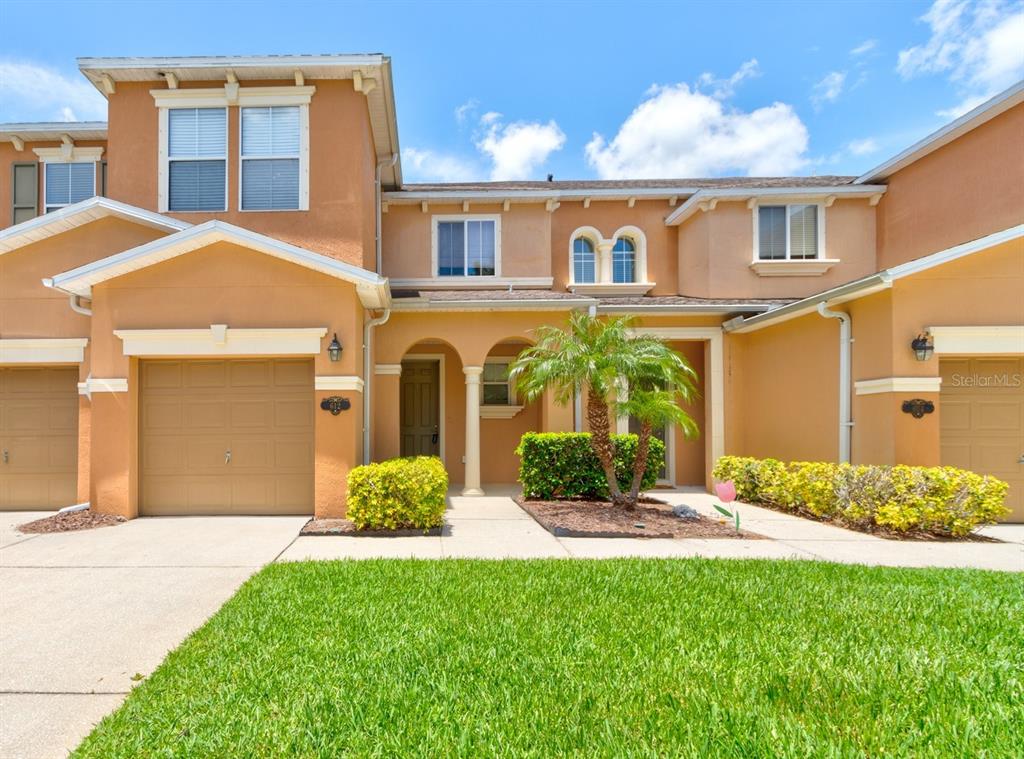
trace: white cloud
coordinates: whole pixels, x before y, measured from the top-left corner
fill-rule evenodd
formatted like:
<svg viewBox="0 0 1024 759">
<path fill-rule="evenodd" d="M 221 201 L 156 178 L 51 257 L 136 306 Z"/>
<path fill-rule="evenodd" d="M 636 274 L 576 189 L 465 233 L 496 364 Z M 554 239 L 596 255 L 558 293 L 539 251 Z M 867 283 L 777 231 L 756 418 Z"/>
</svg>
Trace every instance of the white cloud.
<svg viewBox="0 0 1024 759">
<path fill-rule="evenodd" d="M 514 180 L 531 178 L 539 166 L 543 165 L 550 155 L 563 147 L 566 137 L 553 119 L 547 123 L 518 121 L 505 126 L 501 121 L 501 113 L 490 112 L 481 117 L 481 125 L 486 129 L 476 144 L 478 149 L 492 160 L 491 180 Z"/>
<path fill-rule="evenodd" d="M 83 119 L 88 120 L 106 120 L 106 100 L 84 77 L 68 78 L 55 70 L 29 62 L 2 60 L 0 64 L 0 101 L 3 105 L 0 120 L 9 121 L 63 121 Z"/>
<path fill-rule="evenodd" d="M 875 50 L 878 46 L 878 40 L 874 39 L 867 39 L 852 49 L 850 51 L 850 55 L 857 57 L 865 55 Z"/>
<path fill-rule="evenodd" d="M 635 108 L 610 141 L 596 132 L 585 148 L 586 160 L 601 178 L 648 178 L 691 177 L 739 173 L 753 176 L 791 174 L 807 166 L 808 131 L 791 106 L 777 102 L 750 112 L 729 108 L 719 99 L 681 84 L 656 86 L 647 91 L 647 97 Z"/>
<path fill-rule="evenodd" d="M 457 123 L 461 125 L 466 121 L 470 114 L 478 108 L 479 103 L 475 98 L 471 98 L 454 109 L 454 115 Z"/>
<path fill-rule="evenodd" d="M 874 138 L 866 138 L 850 141 L 847 145 L 847 149 L 853 154 L 859 156 L 869 155 L 875 153 L 879 150 L 879 146 Z"/>
<path fill-rule="evenodd" d="M 448 182 L 471 181 L 480 178 L 482 172 L 470 161 L 458 156 L 425 149 L 409 147 L 402 150 L 402 167 L 409 181 L 439 181 Z"/>
<path fill-rule="evenodd" d="M 820 108 L 824 103 L 836 101 L 842 92 L 845 84 L 846 76 L 846 72 L 832 71 L 825 75 L 820 81 L 816 83 L 812 89 L 811 99 L 816 108 Z"/>
<path fill-rule="evenodd" d="M 924 44 L 913 46 L 899 52 L 897 70 L 904 79 L 931 74 L 945 74 L 955 86 L 961 99 L 958 104 L 940 113 L 945 116 L 955 116 L 965 112 L 1024 77 L 1024 3 L 1018 1 L 992 0 L 971 4 L 964 0 L 936 0 L 921 20 L 928 24 L 932 35 Z"/>
<path fill-rule="evenodd" d="M 710 72 L 703 72 L 698 79 L 695 88 L 711 88 L 713 97 L 720 99 L 727 99 L 733 95 L 737 86 L 745 80 L 760 76 L 759 64 L 756 58 L 744 62 L 729 78 L 717 78 Z"/>
</svg>

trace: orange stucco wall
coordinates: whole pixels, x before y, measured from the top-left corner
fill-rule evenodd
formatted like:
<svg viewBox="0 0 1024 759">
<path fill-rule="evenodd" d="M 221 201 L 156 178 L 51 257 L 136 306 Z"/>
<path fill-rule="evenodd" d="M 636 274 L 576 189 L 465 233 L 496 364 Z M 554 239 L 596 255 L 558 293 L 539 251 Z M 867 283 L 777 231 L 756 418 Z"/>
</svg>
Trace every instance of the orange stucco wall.
<svg viewBox="0 0 1024 759">
<path fill-rule="evenodd" d="M 1018 105 L 889 177 L 887 190 L 878 207 L 877 234 L 880 270 L 1022 223 L 1024 215 L 1024 105 Z"/>
<path fill-rule="evenodd" d="M 325 349 L 314 358 L 316 375 L 361 375 L 360 346 L 363 312 L 352 285 L 228 243 L 218 243 L 94 287 L 91 350 L 94 377 L 129 377 L 129 392 L 95 394 L 91 422 L 96 437 L 92 450 L 93 503 L 102 511 L 135 517 L 138 510 L 137 405 L 137 360 L 124 356 L 121 341 L 112 332 L 117 329 L 162 329 L 202 328 L 216 323 L 235 328 L 327 327 L 324 346 L 334 332 L 347 348 L 338 363 L 330 362 Z M 361 395 L 354 391 L 316 391 L 316 402 L 331 394 L 349 398 L 352 408 L 339 417 L 317 410 L 315 428 L 315 509 L 317 516 L 337 516 L 344 513 L 344 485 L 348 470 L 359 462 L 362 430 Z"/>
<path fill-rule="evenodd" d="M 875 272 L 875 209 L 862 199 L 852 200 L 836 200 L 831 207 L 825 209 L 825 257 L 839 260 L 826 274 L 818 276 L 762 277 L 749 268 L 753 258 L 753 211 L 743 202 L 722 202 L 712 211 L 696 213 L 680 226 L 678 245 L 679 268 L 678 291 L 684 294 L 703 297 L 769 298 L 804 297 Z"/>
<path fill-rule="evenodd" d="M 43 164 L 38 162 L 38 156 L 33 152 L 33 148 L 46 148 L 59 147 L 61 141 L 24 142 L 24 150 L 18 151 L 11 142 L 0 142 L 0 229 L 12 226 L 12 163 L 37 163 L 38 173 L 37 192 L 38 190 L 37 207 L 40 215 L 44 210 L 43 190 L 44 192 Z M 106 147 L 105 141 L 80 141 L 75 143 L 76 147 Z M 100 193 L 100 171 L 97 163 L 96 172 L 96 194 Z M 101 160 L 107 160 L 107 154 L 105 150 Z"/>
<path fill-rule="evenodd" d="M 353 90 L 351 81 L 311 80 L 306 83 L 317 87 L 309 106 L 310 178 L 309 211 L 244 212 L 239 210 L 239 107 L 228 107 L 228 211 L 224 213 L 195 212 L 172 215 L 195 224 L 214 217 L 361 266 L 373 267 L 375 226 L 373 145 L 365 96 Z M 149 90 L 165 88 L 164 83 L 119 83 L 115 94 L 109 97 L 109 144 L 108 197 L 155 211 L 158 201 L 158 111 Z M 290 86 L 292 82 L 245 82 L 244 86 Z M 223 87 L 223 82 L 182 83 L 182 87 Z"/>
</svg>

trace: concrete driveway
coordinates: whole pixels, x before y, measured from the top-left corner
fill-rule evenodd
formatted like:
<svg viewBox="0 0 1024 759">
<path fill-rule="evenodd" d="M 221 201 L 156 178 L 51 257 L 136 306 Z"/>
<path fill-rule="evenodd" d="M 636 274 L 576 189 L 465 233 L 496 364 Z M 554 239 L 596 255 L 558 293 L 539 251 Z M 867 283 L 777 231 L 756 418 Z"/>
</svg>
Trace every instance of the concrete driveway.
<svg viewBox="0 0 1024 759">
<path fill-rule="evenodd" d="M 114 527 L 71 533 L 27 536 L 17 532 L 15 526 L 43 515 L 29 512 L 0 513 L 0 757 L 38 759 L 66 756 L 102 717 L 117 707 L 135 683 L 133 675 L 148 676 L 168 653 L 222 605 L 250 575 L 280 555 L 292 542 L 306 517 L 217 517 L 137 519 Z"/>
</svg>

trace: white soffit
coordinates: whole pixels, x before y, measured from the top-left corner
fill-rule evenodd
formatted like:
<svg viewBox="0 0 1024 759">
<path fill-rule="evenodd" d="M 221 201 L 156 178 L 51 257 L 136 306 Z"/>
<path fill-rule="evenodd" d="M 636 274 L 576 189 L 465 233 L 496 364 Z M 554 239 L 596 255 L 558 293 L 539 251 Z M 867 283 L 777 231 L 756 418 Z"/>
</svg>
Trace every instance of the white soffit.
<svg viewBox="0 0 1024 759">
<path fill-rule="evenodd" d="M 102 141 L 107 139 L 107 121 L 90 121 L 88 122 L 32 122 L 0 123 L 0 141 L 11 141 L 15 138 L 27 143 L 61 141 L 65 134 L 73 140 L 92 141 Z"/>
<path fill-rule="evenodd" d="M 208 246 L 217 242 L 228 242 L 287 261 L 355 285 L 361 301 L 365 307 L 375 309 L 387 307 L 390 303 L 390 291 L 387 280 L 372 272 L 276 239 L 217 220 L 213 220 L 57 275 L 43 283 L 53 288 L 86 298 L 91 297 L 92 286 Z"/>
<path fill-rule="evenodd" d="M 97 196 L 34 218 L 0 231 L 0 255 L 62 233 L 105 217 L 112 216 L 171 233 L 190 228 L 190 224 L 173 218 L 106 198 Z"/>
</svg>

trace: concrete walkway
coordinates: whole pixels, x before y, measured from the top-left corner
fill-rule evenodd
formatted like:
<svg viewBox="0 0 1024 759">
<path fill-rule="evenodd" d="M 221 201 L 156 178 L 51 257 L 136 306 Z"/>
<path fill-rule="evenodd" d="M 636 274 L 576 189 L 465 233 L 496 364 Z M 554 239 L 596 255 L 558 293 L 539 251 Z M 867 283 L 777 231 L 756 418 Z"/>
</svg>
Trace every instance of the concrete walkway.
<svg viewBox="0 0 1024 759">
<path fill-rule="evenodd" d="M 512 488 L 491 486 L 486 497 L 470 499 L 451 494 L 443 534 L 438 537 L 377 538 L 355 537 L 300 537 L 281 555 L 281 560 L 393 557 L 432 558 L 524 558 L 557 557 L 601 558 L 624 557 L 694 557 L 804 559 L 875 565 L 914 567 L 961 567 L 1008 571 L 1024 571 L 1024 526 L 1011 525 L 986 528 L 983 533 L 1008 543 L 889 540 L 753 506 L 740 505 L 742 528 L 763 535 L 766 540 L 557 538 L 547 532 L 511 500 Z M 713 497 L 702 492 L 658 491 L 657 496 L 673 504 L 687 503 L 706 516 L 720 518 L 712 506 Z"/>
<path fill-rule="evenodd" d="M 272 561 L 291 543 L 306 517 L 211 517 L 138 519 L 119 526 L 65 534 L 23 535 L 15 527 L 43 513 L 0 513 L 0 756 L 4 759 L 46 759 L 66 756 L 103 716 L 117 707 L 136 682 L 135 675 L 148 676 L 171 650 L 219 608 L 251 574 Z"/>
</svg>

